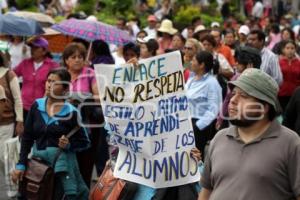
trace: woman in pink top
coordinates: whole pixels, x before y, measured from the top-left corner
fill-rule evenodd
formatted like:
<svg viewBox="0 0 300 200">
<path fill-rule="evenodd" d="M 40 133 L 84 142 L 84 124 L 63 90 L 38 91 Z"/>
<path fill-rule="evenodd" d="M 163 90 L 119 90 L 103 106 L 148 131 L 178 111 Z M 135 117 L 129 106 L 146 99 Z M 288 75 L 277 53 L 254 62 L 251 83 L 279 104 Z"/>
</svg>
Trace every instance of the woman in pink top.
<svg viewBox="0 0 300 200">
<path fill-rule="evenodd" d="M 85 57 L 86 59 L 86 48 L 80 43 L 69 43 L 64 50 L 62 56 L 63 62 L 66 67 L 71 75 L 71 84 L 70 91 L 78 93 L 91 93 L 93 96 L 96 102 L 99 102 L 98 91 L 94 71 L 93 69 L 86 66 Z M 80 170 L 82 176 L 84 180 L 88 187 L 89 187 L 91 180 L 92 170 L 95 163 L 96 157 L 96 148 L 98 144 L 99 133 L 94 134 L 94 133 L 90 127 L 89 132 L 89 137 L 91 141 L 91 146 L 90 148 L 79 153 L 77 153 L 77 157 Z M 100 118 L 99 121 L 100 124 Z"/>
<path fill-rule="evenodd" d="M 158 40 L 159 45 L 158 54 L 162 54 L 166 52 L 164 51 L 167 49 L 172 49 L 172 38 L 174 34 L 178 32 L 178 30 L 174 28 L 173 29 L 173 24 L 171 20 L 167 19 L 166 19 L 164 20 L 163 20 L 159 29 L 158 30 L 161 35 L 162 35 Z"/>
<path fill-rule="evenodd" d="M 23 78 L 22 92 L 23 110 L 24 108 L 23 116 L 24 114 L 24 121 L 31 106 L 37 98 L 43 97 L 45 93 L 45 83 L 47 79 L 47 76 L 50 70 L 59 66 L 59 65 L 50 58 L 48 50 L 48 43 L 46 39 L 42 37 L 36 37 L 28 41 L 28 45 L 30 46 L 31 52 L 31 58 L 25 59 L 18 65 L 15 67 L 14 71 L 16 75 Z"/>
<path fill-rule="evenodd" d="M 84 46 L 78 43 L 70 43 L 70 44 L 66 46 L 62 55 L 63 62 L 66 67 L 71 75 L 71 85 L 72 83 L 70 90 L 73 92 L 91 93 L 95 96 L 99 95 L 98 94 L 98 90 L 97 89 L 95 75 L 93 69 L 90 68 L 85 65 L 86 50 Z"/>
</svg>

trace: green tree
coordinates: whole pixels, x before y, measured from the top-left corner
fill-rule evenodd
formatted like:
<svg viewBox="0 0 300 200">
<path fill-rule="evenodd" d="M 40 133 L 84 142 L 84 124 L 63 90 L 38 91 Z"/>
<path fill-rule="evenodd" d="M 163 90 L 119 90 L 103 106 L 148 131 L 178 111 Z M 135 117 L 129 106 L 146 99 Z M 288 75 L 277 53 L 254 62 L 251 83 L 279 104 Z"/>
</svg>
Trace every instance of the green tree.
<svg viewBox="0 0 300 200">
<path fill-rule="evenodd" d="M 95 13 L 96 9 L 95 10 L 96 6 L 97 0 L 81 0 L 79 4 L 76 9 L 78 11 L 82 11 L 86 13 L 88 15 L 93 15 Z"/>
<path fill-rule="evenodd" d="M 19 9 L 22 10 L 26 9 L 31 8 L 34 6 L 35 6 L 35 1 L 31 0 L 16 0 L 16 4 L 17 3 Z"/>
</svg>

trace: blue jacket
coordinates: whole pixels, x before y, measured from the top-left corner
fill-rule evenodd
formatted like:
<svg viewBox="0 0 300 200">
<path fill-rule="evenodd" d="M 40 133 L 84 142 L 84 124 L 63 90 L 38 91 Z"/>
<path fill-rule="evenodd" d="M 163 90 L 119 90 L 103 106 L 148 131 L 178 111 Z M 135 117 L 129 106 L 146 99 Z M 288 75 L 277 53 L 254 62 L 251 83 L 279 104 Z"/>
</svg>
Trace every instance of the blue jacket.
<svg viewBox="0 0 300 200">
<path fill-rule="evenodd" d="M 62 135 L 66 135 L 77 125 L 80 118 L 80 114 L 79 113 L 74 106 L 67 102 L 65 102 L 59 113 L 52 117 L 49 116 L 46 110 L 46 104 L 47 98 L 40 98 L 42 99 L 37 99 L 31 108 L 28 114 L 25 124 L 24 132 L 21 139 L 21 146 L 20 159 L 18 164 L 16 168 L 21 170 L 25 170 L 28 155 L 35 141 L 37 151 L 38 150 L 44 150 L 48 147 L 58 147 L 58 143 L 59 139 Z M 74 152 L 80 151 L 88 148 L 90 144 L 90 140 L 89 139 L 85 128 L 81 128 L 78 132 L 73 135 L 69 140 L 70 142 L 69 151 Z"/>
<path fill-rule="evenodd" d="M 57 188 L 59 189 L 63 189 L 64 194 L 77 196 L 76 199 L 80 199 L 84 200 L 88 198 L 88 189 L 86 185 L 81 176 L 78 165 L 76 155 L 75 153 L 68 150 L 62 152 L 57 160 L 57 161 L 54 168 L 55 172 L 59 177 L 61 181 L 62 179 L 62 184 L 63 188 Z M 48 147 L 44 150 L 38 150 L 36 149 L 36 145 L 34 145 L 33 150 L 33 156 L 38 157 L 52 165 L 56 156 L 58 149 L 59 148 L 53 147 Z M 79 198 L 80 194 L 85 194 L 84 197 Z"/>
</svg>

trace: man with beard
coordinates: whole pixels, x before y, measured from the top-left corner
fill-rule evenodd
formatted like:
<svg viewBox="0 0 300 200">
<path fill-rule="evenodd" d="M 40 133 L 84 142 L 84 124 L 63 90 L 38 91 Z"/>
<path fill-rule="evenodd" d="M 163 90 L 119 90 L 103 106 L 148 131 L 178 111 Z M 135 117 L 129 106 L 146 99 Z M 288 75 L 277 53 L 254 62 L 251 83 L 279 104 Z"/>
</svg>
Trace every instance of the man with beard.
<svg viewBox="0 0 300 200">
<path fill-rule="evenodd" d="M 203 188 L 199 196 L 199 200 L 285 200 L 294 199 L 300 200 L 300 137 L 294 132 L 281 125 L 277 122 L 276 117 L 280 112 L 280 107 L 277 99 L 278 87 L 276 82 L 269 75 L 258 69 L 251 68 L 245 70 L 236 81 L 229 82 L 229 86 L 233 88 L 233 93 L 228 108 L 230 120 L 232 126 L 219 132 L 211 142 L 205 161 L 205 168 L 201 180 Z"/>
</svg>

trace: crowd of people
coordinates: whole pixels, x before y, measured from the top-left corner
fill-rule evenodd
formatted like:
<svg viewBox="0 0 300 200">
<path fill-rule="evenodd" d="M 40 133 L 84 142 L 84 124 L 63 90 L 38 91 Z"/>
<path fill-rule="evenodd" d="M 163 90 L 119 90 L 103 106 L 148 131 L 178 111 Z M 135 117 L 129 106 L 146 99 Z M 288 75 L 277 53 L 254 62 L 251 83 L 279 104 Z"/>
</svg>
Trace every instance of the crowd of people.
<svg viewBox="0 0 300 200">
<path fill-rule="evenodd" d="M 42 36 L 29 37 L 1 35 L 0 56 L 0 173 L 4 172 L 2 147 L 5 141 L 13 136 L 19 136 L 21 140 L 20 160 L 12 174 L 13 181 L 18 182 L 24 174 L 29 153 L 51 163 L 58 147 L 66 150 L 60 161 L 67 168 L 55 168 L 57 183 L 55 191 L 55 199 L 88 199 L 89 189 L 91 185 L 93 168 L 96 166 L 97 177 L 101 175 L 108 159 L 112 157 L 109 150 L 110 142 L 109 138 L 110 131 L 105 128 L 105 122 L 101 113 L 95 117 L 91 112 L 79 112 L 75 107 L 88 96 L 95 102 L 100 103 L 94 69 L 94 64 L 122 64 L 129 63 L 138 66 L 139 61 L 169 52 L 177 51 L 181 52 L 186 94 L 188 99 L 195 139 L 195 148 L 192 152 L 197 159 L 204 162 L 202 177 L 199 183 L 202 188 L 201 193 L 198 186 L 193 187 L 201 200 L 215 199 L 300 199 L 300 110 L 300 47 L 300 18 L 289 14 L 275 17 L 271 15 L 272 9 L 268 6 L 264 6 L 261 1 L 246 1 L 245 8 L 248 18 L 243 22 L 226 13 L 226 0 L 220 6 L 224 23 L 214 22 L 209 25 L 199 17 L 194 17 L 189 26 L 182 30 L 176 28 L 172 20 L 172 1 L 163 0 L 160 7 L 148 15 L 146 27 L 141 27 L 138 18 L 128 21 L 124 18 L 119 18 L 116 23 L 116 27 L 129 33 L 133 41 L 119 46 L 106 43 L 103 39 L 93 41 L 90 49 L 88 42 L 77 37 L 63 49 L 59 63 L 53 60 L 49 47 L 49 42 Z M 186 199 L 187 196 L 169 194 L 179 194 L 181 186 L 165 189 L 162 197 L 159 190 L 140 185 L 140 189 L 137 193 L 135 199 Z M 98 124 L 98 127 L 81 128 L 75 136 L 69 139 L 64 136 L 80 123 L 76 118 L 82 118 L 86 122 Z M 71 0 L 63 11 L 69 14 L 76 2 Z M 18 199 L 27 199 L 22 194 L 18 194 Z M 87 20 L 97 20 L 92 15 Z"/>
</svg>

